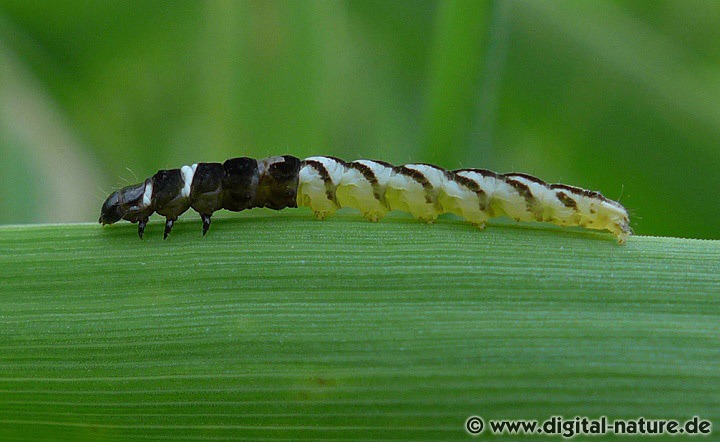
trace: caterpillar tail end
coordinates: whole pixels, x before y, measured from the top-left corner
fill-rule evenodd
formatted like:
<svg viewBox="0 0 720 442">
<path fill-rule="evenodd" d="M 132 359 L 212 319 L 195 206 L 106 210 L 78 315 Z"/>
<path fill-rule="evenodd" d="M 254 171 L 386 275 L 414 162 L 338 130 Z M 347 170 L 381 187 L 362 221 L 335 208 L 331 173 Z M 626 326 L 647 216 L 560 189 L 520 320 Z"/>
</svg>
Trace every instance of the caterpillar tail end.
<svg viewBox="0 0 720 442">
<path fill-rule="evenodd" d="M 616 237 L 619 245 L 624 245 L 629 237 L 634 233 L 632 229 L 629 225 L 627 221 L 624 221 L 619 223 L 615 224 L 611 230 Z"/>
</svg>

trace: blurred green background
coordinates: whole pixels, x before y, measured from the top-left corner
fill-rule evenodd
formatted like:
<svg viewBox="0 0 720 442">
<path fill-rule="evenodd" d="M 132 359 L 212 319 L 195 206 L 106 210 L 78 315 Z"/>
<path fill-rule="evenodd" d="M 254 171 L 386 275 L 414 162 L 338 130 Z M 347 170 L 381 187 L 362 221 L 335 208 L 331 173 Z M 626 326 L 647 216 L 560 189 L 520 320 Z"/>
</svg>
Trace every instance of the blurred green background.
<svg viewBox="0 0 720 442">
<path fill-rule="evenodd" d="M 395 162 L 432 162 L 448 168 L 475 167 L 532 173 L 544 179 L 598 190 L 628 206 L 636 234 L 718 238 L 720 171 L 720 1 L 690 1 L 372 1 L 262 2 L 228 1 L 0 1 L 0 223 L 95 221 L 104 196 L 115 188 L 138 181 L 160 169 L 201 161 L 219 161 L 236 156 L 333 154 L 347 159 L 374 158 Z"/>
</svg>

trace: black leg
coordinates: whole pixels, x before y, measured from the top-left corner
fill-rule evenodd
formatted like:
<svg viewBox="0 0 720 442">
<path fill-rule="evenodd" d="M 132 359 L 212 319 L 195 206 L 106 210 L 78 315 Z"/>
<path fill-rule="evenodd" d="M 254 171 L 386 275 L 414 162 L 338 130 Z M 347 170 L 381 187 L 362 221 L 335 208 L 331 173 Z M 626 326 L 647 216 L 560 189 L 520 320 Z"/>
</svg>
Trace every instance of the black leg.
<svg viewBox="0 0 720 442">
<path fill-rule="evenodd" d="M 164 231 L 164 235 L 163 239 L 166 239 L 171 231 L 172 228 L 175 220 L 174 219 L 166 218 L 166 222 Z"/>
<path fill-rule="evenodd" d="M 210 226 L 211 220 L 211 215 L 209 215 L 201 214 L 201 217 L 203 225 L 203 236 L 205 236 Z"/>
<path fill-rule="evenodd" d="M 138 220 L 138 234 L 141 240 L 143 237 L 144 231 L 148 221 L 148 218 L 145 218 Z"/>
</svg>

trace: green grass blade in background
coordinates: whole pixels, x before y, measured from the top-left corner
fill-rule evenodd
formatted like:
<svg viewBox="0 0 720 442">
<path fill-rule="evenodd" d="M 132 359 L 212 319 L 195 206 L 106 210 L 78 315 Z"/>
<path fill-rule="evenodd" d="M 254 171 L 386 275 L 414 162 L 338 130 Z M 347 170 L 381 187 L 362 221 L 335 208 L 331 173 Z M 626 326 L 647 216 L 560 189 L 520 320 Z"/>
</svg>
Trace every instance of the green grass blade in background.
<svg viewBox="0 0 720 442">
<path fill-rule="evenodd" d="M 421 154 L 421 158 L 450 165 L 462 164 L 468 157 L 466 152 L 470 143 L 469 136 L 476 99 L 481 81 L 482 69 L 487 48 L 487 36 L 490 17 L 491 2 L 482 2 L 462 0 L 439 2 L 434 31 L 434 43 L 431 51 L 430 68 L 427 76 L 424 130 L 425 130 L 424 150 Z"/>
<path fill-rule="evenodd" d="M 170 239 L 162 242 L 162 223 L 150 223 L 144 242 L 137 239 L 135 225 L 54 225 L 0 227 L 0 439 L 36 441 L 124 440 L 387 439 L 467 439 L 462 423 L 472 413 L 488 418 L 547 418 L 554 415 L 624 418 L 646 417 L 684 419 L 697 415 L 720 423 L 720 301 L 720 242 L 633 236 L 626 246 L 618 246 L 610 235 L 517 226 L 491 226 L 482 233 L 460 222 L 442 221 L 430 226 L 398 218 L 375 224 L 342 215 L 320 223 L 303 214 L 217 219 L 207 237 L 201 237 L 199 221 L 177 223 Z"/>
</svg>

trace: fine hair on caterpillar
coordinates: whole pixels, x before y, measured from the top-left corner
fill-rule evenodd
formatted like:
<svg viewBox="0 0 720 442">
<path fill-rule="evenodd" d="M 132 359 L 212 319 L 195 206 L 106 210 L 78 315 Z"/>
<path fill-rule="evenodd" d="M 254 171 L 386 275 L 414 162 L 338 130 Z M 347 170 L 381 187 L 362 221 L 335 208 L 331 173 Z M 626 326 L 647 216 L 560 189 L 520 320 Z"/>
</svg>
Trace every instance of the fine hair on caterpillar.
<svg viewBox="0 0 720 442">
<path fill-rule="evenodd" d="M 499 174 L 485 169 L 460 169 L 449 171 L 430 164 L 418 163 L 395 166 L 382 161 L 360 160 L 349 162 L 330 156 L 317 156 L 302 160 L 289 155 L 258 159 L 244 157 L 230 159 L 222 163 L 199 163 L 177 169 L 161 170 L 143 182 L 125 187 L 112 193 L 104 202 L 99 220 L 100 224 L 112 224 L 122 219 L 138 224 L 138 233 L 141 239 L 149 217 L 156 212 L 166 218 L 164 238 L 168 236 L 177 218 L 191 207 L 201 215 L 203 236 L 208 232 L 213 212 L 223 209 L 234 211 L 263 207 L 279 210 L 288 207 L 309 206 L 317 219 L 323 219 L 340 208 L 348 207 L 357 209 L 370 221 L 378 221 L 390 211 L 397 210 L 408 212 L 414 217 L 428 223 L 434 222 L 441 213 L 454 213 L 481 229 L 493 217 L 506 216 L 517 221 L 542 221 L 564 226 L 580 226 L 590 229 L 611 231 L 621 245 L 632 234 L 626 209 L 617 202 L 606 198 L 601 193 L 563 184 L 550 184 L 530 175 L 519 173 Z"/>
</svg>

